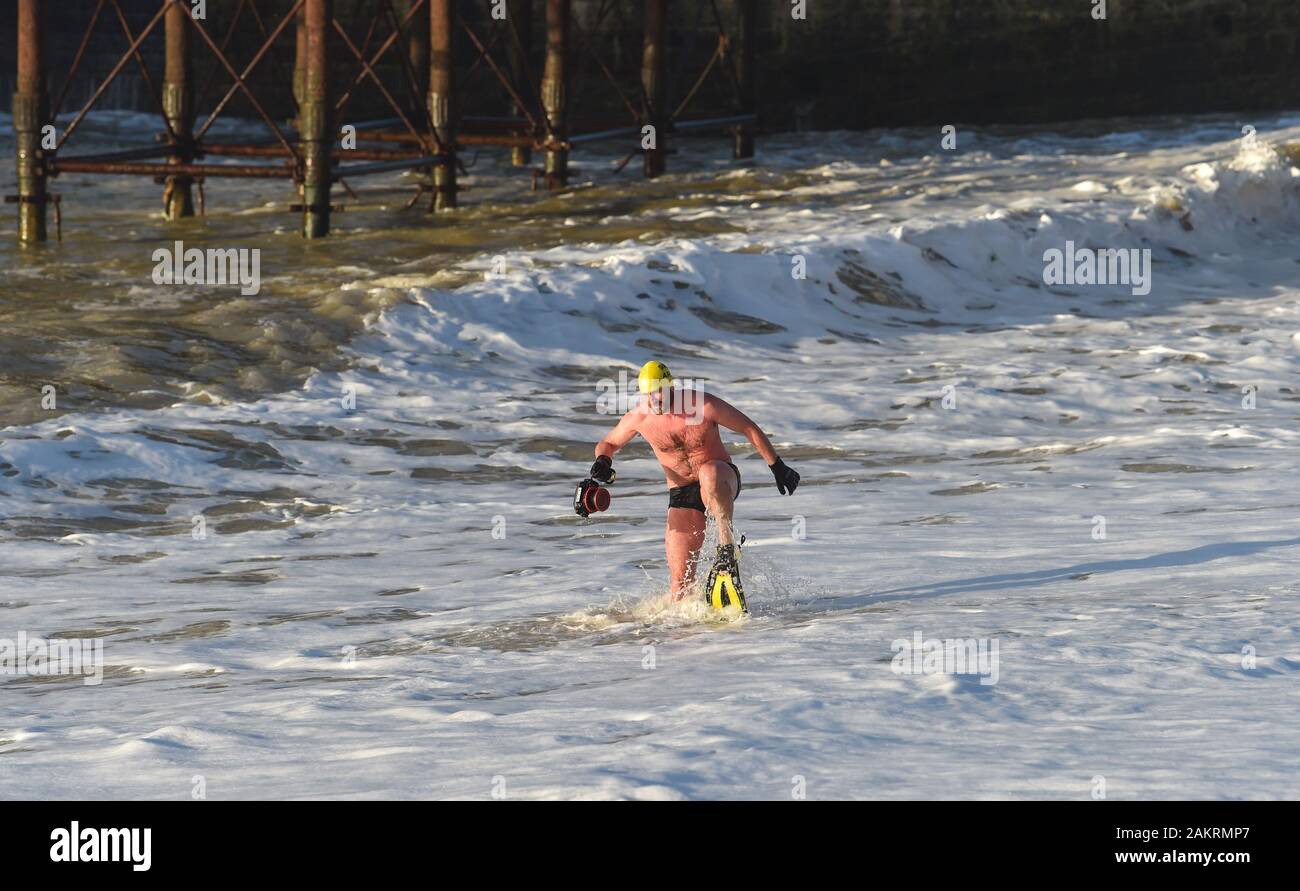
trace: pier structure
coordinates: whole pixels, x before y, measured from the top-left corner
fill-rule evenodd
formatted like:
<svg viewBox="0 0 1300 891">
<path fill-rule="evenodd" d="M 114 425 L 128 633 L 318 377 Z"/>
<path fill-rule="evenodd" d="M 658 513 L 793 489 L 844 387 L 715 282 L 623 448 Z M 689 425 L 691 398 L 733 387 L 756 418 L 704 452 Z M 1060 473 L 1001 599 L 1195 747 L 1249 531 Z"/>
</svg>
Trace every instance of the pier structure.
<svg viewBox="0 0 1300 891">
<path fill-rule="evenodd" d="M 532 188 L 563 189 L 569 184 L 571 147 L 587 142 L 623 141 L 630 147 L 618 170 L 641 154 L 646 178 L 665 173 L 674 135 L 690 131 L 731 133 L 735 159 L 753 157 L 759 0 L 717 0 L 591 0 L 585 25 L 574 16 L 575 0 L 363 0 L 355 6 L 367 11 L 344 24 L 333 0 L 240 0 L 222 35 L 195 13 L 196 0 L 140 0 L 158 5 L 144 26 L 134 30 L 119 0 L 98 0 L 68 72 L 52 79 L 48 67 L 46 19 L 59 4 L 53 0 L 18 0 L 17 78 L 13 104 L 18 189 L 5 200 L 17 205 L 20 243 L 45 242 L 50 206 L 61 233 L 60 197 L 49 186 L 63 173 L 147 176 L 162 186 L 165 217 L 174 221 L 205 211 L 204 182 L 212 176 L 294 181 L 301 199 L 287 208 L 301 215 L 302 236 L 316 239 L 329 234 L 338 186 L 355 197 L 348 181 L 394 170 L 423 171 L 408 207 L 425 200 L 430 213 L 456 208 L 465 148 L 507 150 L 515 167 L 531 173 Z M 155 103 L 161 126 L 156 145 L 117 151 L 75 154 L 68 144 L 113 81 L 133 65 Z M 65 126 L 55 125 L 100 21 L 116 24 L 124 51 Z M 669 69 L 673 18 L 692 17 L 693 34 L 708 33 L 717 41 L 698 73 Z M 265 138 L 221 141 L 211 129 L 240 95 L 270 133 Z M 628 45 L 630 23 L 640 21 L 640 76 L 632 90 L 607 57 L 608 47 Z M 256 84 L 270 75 L 292 80 L 293 117 L 277 121 Z M 484 106 L 481 84 L 472 108 L 461 84 L 486 73 L 495 85 L 496 105 Z M 622 108 L 623 122 L 575 115 L 599 89 L 603 106 Z M 704 85 L 727 97 L 726 106 L 689 118 Z M 378 95 L 383 117 L 359 120 L 356 98 L 363 87 Z M 161 77 L 149 67 L 141 47 L 158 38 L 165 43 Z M 235 33 L 254 37 L 252 52 L 237 62 L 230 41 Z M 216 75 L 199 87 L 194 73 L 203 54 Z M 219 98 L 211 88 L 218 79 L 228 84 Z M 282 57 L 292 53 L 291 73 Z"/>
</svg>

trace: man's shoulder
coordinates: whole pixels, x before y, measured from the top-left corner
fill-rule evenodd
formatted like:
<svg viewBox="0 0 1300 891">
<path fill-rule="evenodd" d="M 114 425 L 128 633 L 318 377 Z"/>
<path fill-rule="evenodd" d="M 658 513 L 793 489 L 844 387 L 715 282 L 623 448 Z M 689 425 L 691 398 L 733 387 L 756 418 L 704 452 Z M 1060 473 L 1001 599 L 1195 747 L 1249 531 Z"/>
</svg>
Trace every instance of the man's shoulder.
<svg viewBox="0 0 1300 891">
<path fill-rule="evenodd" d="M 700 404 L 706 407 L 729 407 L 729 403 L 717 394 L 702 390 L 697 390 L 698 394 L 697 398 Z"/>
<path fill-rule="evenodd" d="M 642 420 L 650 415 L 644 401 L 639 399 L 623 416 L 622 421 L 626 423 L 638 423 Z"/>
</svg>

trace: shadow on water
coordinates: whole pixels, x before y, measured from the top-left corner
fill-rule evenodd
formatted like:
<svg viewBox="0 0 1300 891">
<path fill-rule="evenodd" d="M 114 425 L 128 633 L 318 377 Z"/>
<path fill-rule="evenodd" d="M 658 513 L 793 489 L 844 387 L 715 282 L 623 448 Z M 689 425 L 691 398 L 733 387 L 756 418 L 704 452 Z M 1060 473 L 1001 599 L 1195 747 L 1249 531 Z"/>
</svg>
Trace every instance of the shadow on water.
<svg viewBox="0 0 1300 891">
<path fill-rule="evenodd" d="M 1216 543 L 1179 551 L 1172 551 L 1147 557 L 1082 563 L 1067 567 L 992 575 L 898 588 L 847 598 L 837 598 L 831 610 L 841 610 L 890 601 L 930 598 L 954 594 L 1033 587 L 1071 579 L 1082 574 L 1095 575 L 1110 573 L 1192 566 L 1224 559 L 1251 556 L 1271 550 L 1300 545 L 1300 537 L 1290 539 Z"/>
</svg>

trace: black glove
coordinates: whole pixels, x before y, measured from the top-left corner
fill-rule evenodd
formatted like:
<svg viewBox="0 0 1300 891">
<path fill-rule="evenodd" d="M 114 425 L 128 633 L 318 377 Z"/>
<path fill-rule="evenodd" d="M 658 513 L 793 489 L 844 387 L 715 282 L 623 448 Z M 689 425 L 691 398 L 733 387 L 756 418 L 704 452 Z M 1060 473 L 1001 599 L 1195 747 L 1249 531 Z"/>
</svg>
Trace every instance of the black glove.
<svg viewBox="0 0 1300 891">
<path fill-rule="evenodd" d="M 800 480 L 800 476 L 797 472 L 790 468 L 778 457 L 775 463 L 769 465 L 775 479 L 779 492 L 784 495 L 793 495 Z"/>
<path fill-rule="evenodd" d="M 609 484 L 614 482 L 616 475 L 612 468 L 612 459 L 607 456 L 600 456 L 593 464 L 589 474 L 590 478 L 605 484 Z"/>
</svg>

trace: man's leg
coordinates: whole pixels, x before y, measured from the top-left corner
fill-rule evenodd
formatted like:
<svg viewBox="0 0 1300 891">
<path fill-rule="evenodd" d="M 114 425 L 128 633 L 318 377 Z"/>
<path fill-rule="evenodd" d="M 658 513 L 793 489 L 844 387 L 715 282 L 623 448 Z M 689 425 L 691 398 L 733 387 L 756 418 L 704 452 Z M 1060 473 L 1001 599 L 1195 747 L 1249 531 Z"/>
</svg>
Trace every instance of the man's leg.
<svg viewBox="0 0 1300 891">
<path fill-rule="evenodd" d="M 706 520 L 705 514 L 697 510 L 688 508 L 669 508 L 665 536 L 666 554 L 671 576 L 671 590 L 675 600 L 680 600 L 685 596 L 694 576 L 694 563 L 704 540 Z"/>
<path fill-rule="evenodd" d="M 698 474 L 701 496 L 709 514 L 713 516 L 718 525 L 719 545 L 733 545 L 732 514 L 734 501 L 737 494 L 738 482 L 735 471 L 725 461 L 712 461 L 701 466 Z"/>
</svg>

